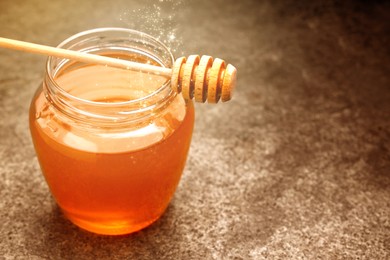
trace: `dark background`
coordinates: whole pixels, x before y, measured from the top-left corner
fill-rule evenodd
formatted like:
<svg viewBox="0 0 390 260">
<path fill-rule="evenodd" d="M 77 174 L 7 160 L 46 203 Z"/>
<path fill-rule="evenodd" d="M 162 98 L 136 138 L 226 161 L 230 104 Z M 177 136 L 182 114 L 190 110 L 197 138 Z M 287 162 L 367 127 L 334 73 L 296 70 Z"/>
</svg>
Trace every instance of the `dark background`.
<svg viewBox="0 0 390 260">
<path fill-rule="evenodd" d="M 238 68 L 238 85 L 232 102 L 215 105 L 197 104 L 195 130 L 188 163 L 173 201 L 164 216 L 149 228 L 128 236 L 108 237 L 87 233 L 70 224 L 61 214 L 52 199 L 39 168 L 28 131 L 28 109 L 30 101 L 44 74 L 45 57 L 0 49 L 0 258 L 13 259 L 312 259 L 390 259 L 390 253 L 390 25 L 390 4 L 386 1 L 238 1 L 231 0 L 202 1 L 101 1 L 0 0 L 0 36 L 55 46 L 70 35 L 87 29 L 112 26 L 131 28 L 147 32 L 165 42 L 176 55 L 206 54 L 222 58 Z"/>
</svg>

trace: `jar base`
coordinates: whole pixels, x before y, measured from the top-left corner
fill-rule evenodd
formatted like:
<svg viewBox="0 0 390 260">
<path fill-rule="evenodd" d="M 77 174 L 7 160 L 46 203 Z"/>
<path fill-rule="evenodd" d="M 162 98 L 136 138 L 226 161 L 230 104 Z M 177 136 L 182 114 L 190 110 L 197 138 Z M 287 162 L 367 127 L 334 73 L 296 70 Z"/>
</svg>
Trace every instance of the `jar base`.
<svg viewBox="0 0 390 260">
<path fill-rule="evenodd" d="M 140 222 L 124 221 L 112 221 L 101 223 L 103 222 L 96 222 L 88 220 L 83 219 L 79 217 L 76 217 L 70 214 L 63 210 L 62 211 L 66 218 L 72 222 L 73 224 L 86 231 L 101 235 L 125 235 L 133 233 L 145 228 L 149 226 L 160 218 L 160 215 L 154 218 L 149 220 Z"/>
</svg>

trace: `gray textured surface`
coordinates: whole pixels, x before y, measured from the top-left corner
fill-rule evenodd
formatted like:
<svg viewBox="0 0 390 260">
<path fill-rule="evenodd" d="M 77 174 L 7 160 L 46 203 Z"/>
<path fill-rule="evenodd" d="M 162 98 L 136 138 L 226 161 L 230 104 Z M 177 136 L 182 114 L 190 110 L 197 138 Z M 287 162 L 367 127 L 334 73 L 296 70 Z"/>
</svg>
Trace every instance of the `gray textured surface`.
<svg viewBox="0 0 390 260">
<path fill-rule="evenodd" d="M 112 26 L 129 27 L 146 31 L 158 36 L 160 30 L 155 23 L 175 29 L 176 40 L 170 43 L 176 54 L 207 54 L 223 58 L 237 66 L 239 73 L 238 87 L 233 101 L 222 105 L 198 105 L 195 133 L 186 170 L 171 205 L 161 219 L 149 228 L 129 236 L 113 237 L 98 236 L 80 230 L 65 220 L 53 202 L 40 172 L 30 139 L 27 121 L 29 100 L 42 78 L 45 58 L 33 55 L 0 49 L 0 259 L 168 259 L 390 259 L 390 39 L 390 5 L 384 1 L 276 1 L 185 1 L 181 2 L 157 1 L 15 1 L 1 0 L 0 5 L 0 36 L 54 45 L 73 34 L 89 28 Z"/>
</svg>

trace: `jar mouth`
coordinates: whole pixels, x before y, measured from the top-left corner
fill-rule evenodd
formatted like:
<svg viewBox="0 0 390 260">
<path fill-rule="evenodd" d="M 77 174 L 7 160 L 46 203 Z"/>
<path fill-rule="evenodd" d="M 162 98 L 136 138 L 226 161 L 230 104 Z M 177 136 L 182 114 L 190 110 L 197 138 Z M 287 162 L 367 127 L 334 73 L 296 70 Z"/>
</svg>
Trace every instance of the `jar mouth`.
<svg viewBox="0 0 390 260">
<path fill-rule="evenodd" d="M 159 108 L 166 105 L 176 94 L 171 88 L 170 79 L 165 79 L 165 82 L 143 96 L 137 97 L 132 99 L 110 102 L 92 100 L 75 95 L 62 87 L 58 82 L 57 76 L 68 66 L 85 64 L 78 62 L 73 62 L 67 59 L 49 56 L 47 60 L 44 90 L 47 98 L 57 109 L 74 119 L 103 120 L 118 122 L 139 119 L 149 115 Z M 134 30 L 124 28 L 108 27 L 94 29 L 81 32 L 74 35 L 61 42 L 57 47 L 67 49 L 97 54 L 101 54 L 108 51 L 112 51 L 120 53 L 130 53 L 142 56 L 153 61 L 156 65 L 168 68 L 172 67 L 174 62 L 174 58 L 168 47 L 148 34 Z"/>
</svg>

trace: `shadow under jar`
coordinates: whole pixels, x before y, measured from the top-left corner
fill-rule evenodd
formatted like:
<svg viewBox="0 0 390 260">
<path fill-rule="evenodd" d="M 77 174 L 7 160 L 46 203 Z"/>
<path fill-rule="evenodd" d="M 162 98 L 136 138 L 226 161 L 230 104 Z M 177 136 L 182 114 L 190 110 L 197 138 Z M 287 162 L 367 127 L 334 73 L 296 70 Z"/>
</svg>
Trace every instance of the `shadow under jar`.
<svg viewBox="0 0 390 260">
<path fill-rule="evenodd" d="M 176 189 L 183 171 L 190 145 L 194 121 L 194 108 L 192 102 L 185 100 L 171 89 L 170 80 L 164 77 L 146 73 L 75 62 L 65 59 L 49 57 L 43 85 L 37 91 L 30 106 L 30 129 L 34 145 L 43 174 L 54 198 L 68 219 L 81 228 L 98 234 L 116 235 L 132 233 L 149 225 L 159 218 L 167 207 Z M 102 55 L 165 67 L 172 67 L 174 60 L 172 54 L 162 43 L 143 33 L 127 29 L 113 28 L 103 28 L 83 32 L 71 37 L 57 47 Z"/>
</svg>

